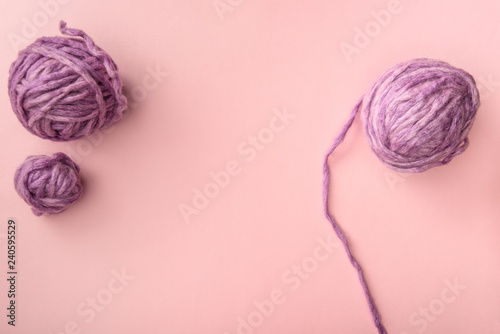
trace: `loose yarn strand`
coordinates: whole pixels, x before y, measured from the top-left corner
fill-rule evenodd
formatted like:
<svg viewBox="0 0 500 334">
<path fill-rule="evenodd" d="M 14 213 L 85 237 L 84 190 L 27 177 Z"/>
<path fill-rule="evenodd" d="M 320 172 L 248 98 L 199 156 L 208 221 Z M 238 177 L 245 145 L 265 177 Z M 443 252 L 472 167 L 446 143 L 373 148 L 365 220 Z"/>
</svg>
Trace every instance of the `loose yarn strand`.
<svg viewBox="0 0 500 334">
<path fill-rule="evenodd" d="M 330 171 L 328 165 L 328 158 L 333 152 L 343 141 L 348 131 L 352 125 L 364 98 L 361 98 L 352 111 L 349 119 L 341 130 L 325 157 L 323 171 L 324 178 L 323 185 L 323 198 L 325 215 L 331 224 L 341 242 L 352 265 L 356 270 L 371 312 L 373 320 L 378 330 L 378 334 L 385 334 L 387 333 L 382 323 L 381 318 L 367 285 L 362 269 L 351 251 L 346 237 L 340 226 L 329 212 L 329 206 L 328 202 Z"/>
</svg>

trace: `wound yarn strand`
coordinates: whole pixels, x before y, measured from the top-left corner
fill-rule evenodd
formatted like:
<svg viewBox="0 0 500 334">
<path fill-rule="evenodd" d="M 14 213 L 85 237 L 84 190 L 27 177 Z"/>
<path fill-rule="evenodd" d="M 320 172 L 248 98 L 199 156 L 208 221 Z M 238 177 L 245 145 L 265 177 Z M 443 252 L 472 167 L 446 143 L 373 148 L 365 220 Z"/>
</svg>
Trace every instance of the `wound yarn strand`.
<svg viewBox="0 0 500 334">
<path fill-rule="evenodd" d="M 22 199 L 32 207 L 33 213 L 37 216 L 54 214 L 62 212 L 79 199 L 83 190 L 79 166 L 69 158 L 66 154 L 60 152 L 50 156 L 40 155 L 30 156 L 19 166 L 15 173 L 14 180 L 14 185 L 16 190 Z"/>
<path fill-rule="evenodd" d="M 119 120 L 127 106 L 127 101 L 122 91 L 123 84 L 118 74 L 118 68 L 114 61 L 103 49 L 99 48 L 89 36 L 79 29 L 68 28 L 65 22 L 60 21 L 60 32 L 70 37 L 41 37 L 19 53 L 18 58 L 12 63 L 9 73 L 8 90 L 13 111 L 23 126 L 32 133 L 42 138 L 54 141 L 70 141 L 90 136 L 101 128 L 109 126 Z"/>
</svg>

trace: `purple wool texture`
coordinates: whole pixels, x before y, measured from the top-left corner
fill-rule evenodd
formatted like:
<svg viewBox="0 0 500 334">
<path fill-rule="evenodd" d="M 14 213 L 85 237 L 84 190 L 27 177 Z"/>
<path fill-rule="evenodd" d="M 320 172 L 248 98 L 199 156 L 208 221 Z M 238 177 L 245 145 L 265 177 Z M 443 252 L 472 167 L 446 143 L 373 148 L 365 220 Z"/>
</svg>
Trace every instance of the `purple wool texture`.
<svg viewBox="0 0 500 334">
<path fill-rule="evenodd" d="M 32 156 L 28 157 L 20 167 L 15 171 L 14 181 L 15 187 L 18 193 L 32 208 L 33 213 L 37 216 L 60 213 L 72 204 L 81 196 L 83 188 L 79 174 L 80 170 L 77 164 L 72 161 L 65 153 L 56 153 L 52 157 L 43 155 Z"/>
<path fill-rule="evenodd" d="M 328 159 L 335 149 L 341 144 L 359 112 L 369 144 L 381 162 L 390 168 L 399 172 L 421 172 L 430 168 L 446 164 L 466 149 L 469 143 L 468 134 L 473 124 L 480 101 L 478 90 L 471 75 L 442 61 L 420 58 L 398 64 L 386 71 L 373 86 L 367 94 L 358 101 L 347 122 L 343 127 L 325 156 L 323 168 L 324 179 L 323 190 L 324 213 L 343 245 L 350 262 L 357 272 L 375 325 L 380 334 L 387 333 L 367 284 L 361 267 L 351 251 L 345 234 L 329 209 L 329 196 L 330 170 L 328 166 Z"/>
<path fill-rule="evenodd" d="M 65 21 L 60 21 L 60 32 L 70 37 L 41 37 L 19 53 L 17 60 L 10 66 L 8 85 L 8 89 L 12 107 L 18 119 L 27 130 L 40 137 L 54 141 L 69 141 L 89 136 L 100 128 L 109 126 L 120 119 L 127 106 L 127 101 L 122 92 L 122 81 L 118 74 L 118 67 L 109 55 L 95 44 L 93 40 L 81 30 L 67 28 Z"/>
</svg>

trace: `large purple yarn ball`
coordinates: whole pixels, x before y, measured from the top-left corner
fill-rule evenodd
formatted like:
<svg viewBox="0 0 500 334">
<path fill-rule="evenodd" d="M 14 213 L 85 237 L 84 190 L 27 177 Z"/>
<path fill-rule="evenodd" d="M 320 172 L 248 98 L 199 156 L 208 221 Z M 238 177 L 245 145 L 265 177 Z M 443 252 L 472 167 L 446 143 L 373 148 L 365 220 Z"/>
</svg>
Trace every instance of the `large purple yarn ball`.
<svg viewBox="0 0 500 334">
<path fill-rule="evenodd" d="M 447 163 L 467 148 L 469 142 L 468 135 L 473 123 L 479 104 L 479 94 L 474 79 L 469 73 L 438 60 L 420 58 L 398 64 L 386 71 L 364 97 L 361 112 L 361 118 L 370 144 L 374 152 L 384 164 L 395 170 L 402 172 L 419 172 Z"/>
<path fill-rule="evenodd" d="M 28 157 L 20 167 L 16 171 L 14 178 L 15 187 L 20 196 L 31 206 L 34 214 L 38 216 L 57 213 L 61 212 L 76 201 L 80 196 L 83 189 L 79 173 L 80 169 L 68 156 L 63 153 L 56 153 L 52 157 L 43 155 L 32 156 Z"/>
<path fill-rule="evenodd" d="M 109 55 L 95 44 L 92 39 L 80 30 L 67 28 L 65 22 L 61 21 L 60 32 L 71 37 L 41 37 L 19 53 L 17 60 L 10 67 L 8 87 L 12 108 L 24 127 L 37 136 L 55 141 L 69 141 L 89 136 L 100 128 L 108 126 L 120 119 L 127 105 L 127 101 L 122 92 L 122 82 L 118 74 L 118 68 Z"/>
</svg>

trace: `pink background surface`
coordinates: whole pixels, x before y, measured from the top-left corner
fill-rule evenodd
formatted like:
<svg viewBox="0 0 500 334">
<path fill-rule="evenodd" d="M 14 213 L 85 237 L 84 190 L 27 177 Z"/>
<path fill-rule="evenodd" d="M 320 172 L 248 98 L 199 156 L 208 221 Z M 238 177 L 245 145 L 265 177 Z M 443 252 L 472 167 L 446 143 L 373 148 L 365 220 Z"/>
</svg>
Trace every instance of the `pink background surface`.
<svg viewBox="0 0 500 334">
<path fill-rule="evenodd" d="M 439 58 L 475 75 L 483 100 L 470 137 L 470 148 L 448 165 L 416 175 L 397 174 L 383 166 L 369 149 L 358 118 L 344 143 L 332 157 L 332 207 L 366 273 L 367 279 L 389 333 L 500 333 L 500 131 L 500 45 L 499 4 L 494 1 L 366 0 L 342 1 L 219 1 L 232 9 L 218 14 L 212 1 L 103 1 L 37 0 L 0 3 L 0 88 L 0 174 L 0 307 L 0 333 L 209 333 L 213 334 L 256 333 L 376 333 L 359 282 L 322 212 L 322 157 L 358 99 L 384 71 L 395 63 L 417 57 Z M 30 43 L 40 36 L 58 35 L 58 20 L 65 19 L 70 27 L 83 29 L 117 61 L 132 104 L 125 118 L 110 130 L 76 142 L 53 143 L 31 135 L 20 124 L 11 109 L 7 93 L 8 69 L 21 47 L 10 42 L 14 35 Z M 13 171 L 28 155 L 60 152 L 68 153 L 81 167 L 85 189 L 83 197 L 63 214 L 36 218 L 13 189 Z M 17 327 L 7 326 L 7 219 L 17 222 Z M 186 221 L 179 210 L 182 205 L 192 206 L 196 192 L 206 187 L 212 198 Z M 224 170 L 229 162 L 236 169 L 222 189 L 212 187 L 212 174 Z M 291 114 L 288 124 L 275 122 L 275 111 Z M 348 43 L 358 50 L 348 57 L 340 49 Z M 367 28 L 369 41 L 355 36 Z M 252 136 L 264 139 L 252 150 Z M 391 16 L 374 17 L 391 9 Z M 127 277 L 117 281 L 122 271 Z"/>
</svg>

